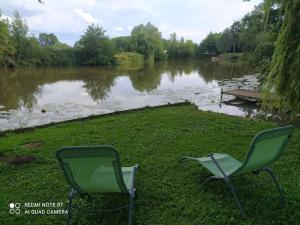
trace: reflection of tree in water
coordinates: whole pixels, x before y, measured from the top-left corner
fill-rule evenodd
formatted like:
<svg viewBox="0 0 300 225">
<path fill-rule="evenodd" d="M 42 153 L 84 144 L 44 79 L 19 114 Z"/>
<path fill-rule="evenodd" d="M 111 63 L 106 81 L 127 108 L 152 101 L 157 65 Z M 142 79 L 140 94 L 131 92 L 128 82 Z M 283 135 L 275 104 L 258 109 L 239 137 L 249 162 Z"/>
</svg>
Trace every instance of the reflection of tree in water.
<svg viewBox="0 0 300 225">
<path fill-rule="evenodd" d="M 199 76 L 203 77 L 203 79 L 207 82 L 214 80 L 218 80 L 236 78 L 241 77 L 248 73 L 253 73 L 253 68 L 250 67 L 246 65 L 219 65 L 219 64 L 208 61 L 199 61 L 198 68 L 198 70 Z"/>
<path fill-rule="evenodd" d="M 175 79 L 175 77 L 179 76 L 188 75 L 192 74 L 197 68 L 197 64 L 195 63 L 198 61 L 190 60 L 185 61 L 183 60 L 172 60 L 167 64 L 166 71 L 165 71 L 169 76 L 170 81 L 173 83 Z"/>
<path fill-rule="evenodd" d="M 220 65 L 211 62 L 207 60 L 174 60 L 167 63 L 157 64 L 156 63 L 155 67 L 146 68 L 135 72 L 130 73 L 130 78 L 132 82 L 134 88 L 140 91 L 149 91 L 157 88 L 160 84 L 161 78 L 163 73 L 166 73 L 169 77 L 170 81 L 173 82 L 177 76 L 189 75 L 193 73 L 197 73 L 207 82 L 215 80 L 229 79 L 235 77 L 240 77 L 248 73 L 252 73 L 252 68 L 248 66 L 244 65 Z"/>
<path fill-rule="evenodd" d="M 99 71 L 91 70 L 90 69 L 89 74 L 84 75 L 88 78 L 84 80 L 85 84 L 84 86 L 87 90 L 87 91 L 94 101 L 104 100 L 108 95 L 110 91 L 110 89 L 114 84 L 115 75 L 112 73 L 115 71 L 109 70 L 104 71 L 102 70 Z"/>
<path fill-rule="evenodd" d="M 168 72 L 174 79 L 176 76 L 189 75 L 194 72 L 197 67 L 196 61 L 190 60 L 185 61 L 179 60 L 172 60 L 174 61 L 170 61 L 167 65 L 166 72 Z"/>
<path fill-rule="evenodd" d="M 38 93 L 40 88 L 36 84 L 34 79 L 30 79 L 30 82 L 28 82 L 26 76 L 17 76 L 19 75 L 17 71 L 10 71 L 9 73 L 3 71 L 3 72 L 0 76 L 0 105 L 4 105 L 7 109 L 15 108 L 13 109 L 19 108 L 23 108 L 30 109 L 37 101 L 36 96 Z"/>
<path fill-rule="evenodd" d="M 171 82 L 174 82 L 176 76 L 189 75 L 196 72 L 207 81 L 218 79 L 216 80 L 240 76 L 248 72 L 246 67 L 230 66 L 222 66 L 211 63 L 207 61 L 190 61 L 170 61 L 167 63 L 161 63 L 154 66 L 145 68 L 138 70 L 128 70 L 116 69 L 105 67 L 98 67 L 92 68 L 88 67 L 68 68 L 58 68 L 14 70 L 1 71 L 0 78 L 0 105 L 4 105 L 8 109 L 16 109 L 23 107 L 30 110 L 37 102 L 38 96 L 42 94 L 42 88 L 45 84 L 49 84 L 61 81 L 81 80 L 85 83 L 85 87 L 93 100 L 97 101 L 105 99 L 108 95 L 116 77 L 122 75 L 128 75 L 132 83 L 133 88 L 139 91 L 150 91 L 156 89 L 161 83 L 162 75 L 167 74 Z"/>
<path fill-rule="evenodd" d="M 130 74 L 130 79 L 134 88 L 139 91 L 147 91 L 147 92 L 155 89 L 160 85 L 161 81 L 162 75 L 165 74 L 169 75 L 170 82 L 174 82 L 176 76 L 188 75 L 195 71 L 196 67 L 195 65 L 195 61 L 181 61 L 177 60 L 179 61 L 171 61 L 167 63 L 161 63 L 155 64 L 155 66 L 148 67 L 137 71 L 131 71 L 126 73 Z"/>
<path fill-rule="evenodd" d="M 3 71 L 0 76 L 0 105 L 4 105 L 8 109 L 16 109 L 23 107 L 30 110 L 37 102 L 37 98 L 41 93 L 43 85 L 65 80 L 69 81 L 74 80 L 82 80 L 86 83 L 85 87 L 94 100 L 99 100 L 104 99 L 113 84 L 113 82 L 115 75 L 115 71 L 110 69 L 102 68 L 81 68 L 57 68 L 37 69 L 15 70 L 11 70 Z"/>
<path fill-rule="evenodd" d="M 137 90 L 143 92 L 143 91 L 147 91 L 147 92 L 157 88 L 160 85 L 162 72 L 161 67 L 151 67 L 153 66 L 145 68 L 137 71 L 132 71 L 128 72 L 130 80 L 131 80 L 132 84 L 133 87 Z"/>
<path fill-rule="evenodd" d="M 176 76 L 189 75 L 193 73 L 198 73 L 206 82 L 214 80 L 218 80 L 234 78 L 243 76 L 248 73 L 248 74 L 253 72 L 253 68 L 249 66 L 245 65 L 233 65 L 235 64 L 227 65 L 221 65 L 212 62 L 208 60 L 178 60 L 174 61 L 170 61 L 165 68 L 165 71 L 171 75 L 174 79 Z"/>
</svg>

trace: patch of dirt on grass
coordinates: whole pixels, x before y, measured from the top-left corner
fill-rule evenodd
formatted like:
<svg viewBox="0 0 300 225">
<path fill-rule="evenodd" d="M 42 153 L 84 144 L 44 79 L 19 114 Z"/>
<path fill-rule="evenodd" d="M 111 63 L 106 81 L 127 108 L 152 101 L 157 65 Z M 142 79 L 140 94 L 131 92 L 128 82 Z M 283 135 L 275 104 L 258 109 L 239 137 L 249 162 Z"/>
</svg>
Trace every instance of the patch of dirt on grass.
<svg viewBox="0 0 300 225">
<path fill-rule="evenodd" d="M 18 166 L 26 164 L 33 162 L 36 158 L 37 157 L 31 156 L 25 156 L 19 155 L 11 157 L 7 156 L 4 156 L 4 155 L 0 157 L 0 161 L 2 161 L 6 163 L 14 166 Z"/>
<path fill-rule="evenodd" d="M 18 166 L 30 163 L 35 160 L 35 157 L 33 156 L 15 156 L 15 157 L 9 160 L 8 163 L 11 165 Z"/>
<path fill-rule="evenodd" d="M 21 146 L 23 147 L 32 149 L 42 147 L 43 145 L 43 143 L 39 141 L 40 142 L 35 142 L 27 143 Z"/>
</svg>

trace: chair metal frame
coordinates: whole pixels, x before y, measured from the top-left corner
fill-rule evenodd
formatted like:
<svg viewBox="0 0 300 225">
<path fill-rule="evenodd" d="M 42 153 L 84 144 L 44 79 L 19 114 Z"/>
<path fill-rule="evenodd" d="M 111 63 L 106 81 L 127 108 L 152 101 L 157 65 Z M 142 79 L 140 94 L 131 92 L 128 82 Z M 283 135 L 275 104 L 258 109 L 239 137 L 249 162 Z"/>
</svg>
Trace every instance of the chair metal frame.
<svg viewBox="0 0 300 225">
<path fill-rule="evenodd" d="M 82 191 L 78 185 L 74 183 L 73 185 L 69 182 L 71 189 L 67 197 L 68 202 L 67 211 L 68 211 L 66 219 L 66 225 L 70 225 L 73 211 L 75 209 L 79 211 L 100 212 L 115 212 L 123 209 L 128 208 L 128 225 L 132 225 L 133 216 L 134 202 L 136 193 L 135 176 L 136 172 L 139 167 L 138 163 L 137 165 L 133 166 L 133 175 L 132 182 L 129 189 L 125 188 L 125 184 L 122 176 L 119 178 L 122 178 L 121 181 L 120 187 L 121 191 L 120 193 L 128 194 L 129 196 L 129 204 L 117 208 L 111 209 L 83 209 L 82 207 L 74 206 L 72 205 L 73 201 L 76 197 L 77 196 L 83 198 L 87 196 L 90 200 L 91 196 L 89 193 L 87 193 Z M 57 158 L 62 169 L 65 174 L 66 174 L 65 168 L 62 165 L 64 164 L 59 154 L 60 150 L 71 149 L 76 149 L 106 147 L 110 148 L 110 150 L 114 152 L 116 157 L 116 163 L 118 163 L 120 169 L 121 167 L 120 161 L 118 153 L 114 147 L 106 145 L 101 145 L 103 146 L 84 146 L 66 147 L 59 150 L 56 153 Z"/>
<path fill-rule="evenodd" d="M 238 196 L 237 191 L 230 177 L 246 173 L 242 170 L 248 162 L 255 148 L 255 143 L 257 139 L 259 139 L 261 134 L 267 134 L 267 135 L 275 130 L 281 131 L 285 129 L 294 129 L 293 126 L 287 126 L 287 127 L 272 129 L 274 130 L 268 130 L 260 132 L 255 136 L 251 143 L 250 148 L 243 163 L 240 168 L 239 168 L 230 175 L 226 175 L 226 174 L 221 166 L 214 157 L 214 154 L 212 153 L 208 155 L 211 159 L 214 164 L 218 169 L 223 176 L 211 176 L 206 179 L 202 184 L 202 186 L 213 180 L 223 180 L 226 184 L 232 194 L 236 204 L 242 216 L 247 217 L 247 215 L 244 209 Z M 282 152 L 292 135 L 293 134 L 289 134 L 284 142 L 284 145 L 280 147 L 279 151 L 273 159 L 266 165 L 254 171 L 248 171 L 258 176 L 261 172 L 265 172 L 269 174 L 279 194 L 282 208 L 284 206 L 286 201 L 282 188 L 281 188 L 277 179 L 273 171 L 268 165 L 280 157 L 280 153 Z M 180 161 L 187 160 L 197 160 L 197 158 L 185 156 L 180 159 Z"/>
<path fill-rule="evenodd" d="M 233 184 L 229 176 L 227 176 L 221 167 L 215 159 L 212 153 L 208 155 L 210 157 L 216 166 L 220 171 L 222 173 L 223 177 L 211 176 L 205 180 L 202 184 L 202 186 L 204 186 L 210 181 L 218 179 L 219 181 L 220 179 L 225 182 L 229 189 L 232 194 L 236 204 L 242 216 L 247 217 L 247 215 L 244 209 L 238 196 L 237 190 Z M 263 167 L 263 168 L 257 171 L 253 171 L 253 174 L 258 175 L 262 172 L 267 172 L 271 177 L 273 181 L 280 196 L 281 204 L 282 208 L 285 204 L 285 197 L 282 189 L 279 184 L 277 179 L 274 173 L 270 167 Z"/>
<path fill-rule="evenodd" d="M 136 191 L 135 182 L 135 175 L 136 171 L 139 167 L 139 165 L 135 165 L 137 166 L 134 166 L 133 178 L 133 182 L 132 187 L 128 192 L 129 196 L 129 204 L 117 208 L 111 209 L 91 209 L 93 210 L 85 209 L 81 209 L 80 207 L 72 206 L 73 201 L 76 196 L 85 197 L 85 195 L 82 195 L 77 192 L 74 188 L 71 188 L 67 198 L 68 200 L 68 208 L 67 206 L 68 212 L 66 222 L 67 225 L 70 225 L 73 209 L 77 209 L 79 211 L 99 212 L 114 212 L 122 210 L 126 208 L 128 208 L 128 225 L 132 225 L 133 212 L 135 196 Z M 86 194 L 89 198 L 90 198 L 90 195 Z"/>
</svg>

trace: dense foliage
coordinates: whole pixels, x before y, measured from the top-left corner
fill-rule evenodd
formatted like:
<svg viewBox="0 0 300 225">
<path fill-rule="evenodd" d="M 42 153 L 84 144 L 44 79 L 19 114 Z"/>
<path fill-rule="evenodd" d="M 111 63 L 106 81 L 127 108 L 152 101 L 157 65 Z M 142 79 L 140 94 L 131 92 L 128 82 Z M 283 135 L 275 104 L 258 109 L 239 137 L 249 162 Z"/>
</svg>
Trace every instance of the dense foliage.
<svg viewBox="0 0 300 225">
<path fill-rule="evenodd" d="M 109 40 L 105 35 L 105 30 L 97 25 L 90 25 L 85 32 L 78 42 L 77 41 L 74 47 L 76 51 L 79 64 L 86 65 L 104 65 L 111 64 L 113 57 L 113 48 L 112 44 Z"/>
<path fill-rule="evenodd" d="M 8 25 L 8 21 L 6 20 L 2 20 L 0 19 L 0 67 L 7 67 L 15 64 L 14 63 L 13 57 L 15 53 L 15 48 L 10 38 L 9 30 Z M 1 19 L 1 11 L 0 13 L 0 17 Z"/>
<path fill-rule="evenodd" d="M 43 66 L 70 65 L 74 64 L 76 62 L 73 49 L 67 45 L 60 42 L 54 34 L 49 34 L 41 33 L 38 39 L 33 36 L 29 35 L 29 30 L 25 20 L 23 20 L 18 12 L 15 12 L 14 16 L 11 22 L 7 20 L 0 17 L 0 68 L 22 66 Z"/>
<path fill-rule="evenodd" d="M 200 44 L 198 54 L 211 54 L 234 53 L 247 53 L 251 62 L 255 64 L 259 64 L 265 60 L 270 60 L 274 50 L 274 43 L 276 39 L 276 31 L 274 28 L 277 21 L 272 19 L 268 26 L 264 27 L 265 15 L 263 8 L 263 4 L 255 7 L 253 11 L 247 14 L 240 20 L 234 22 L 231 26 L 226 28 L 223 32 L 217 33 L 211 32 Z M 277 13 L 277 10 L 273 9 L 271 12 L 274 18 Z"/>
<path fill-rule="evenodd" d="M 265 0 L 263 3 L 256 7 L 252 12 L 247 14 L 239 21 L 237 21 L 220 33 L 211 33 L 199 44 L 199 54 L 216 54 L 232 52 L 246 53 L 246 58 L 260 69 L 264 86 L 264 94 L 263 106 L 268 109 L 278 109 L 284 112 L 300 112 L 300 51 L 300 0 L 294 0 L 289 1 L 283 0 Z"/>
<path fill-rule="evenodd" d="M 279 4 L 277 7 L 271 7 L 266 13 L 266 3 L 262 3 L 254 8 L 254 10 L 247 14 L 240 20 L 236 21 L 222 32 L 218 33 L 211 33 L 199 44 L 198 54 L 216 54 L 216 55 L 224 53 L 244 53 L 245 57 L 247 61 L 257 66 L 262 70 L 266 70 L 274 52 L 275 44 L 282 21 L 280 19 L 281 8 Z M 268 22 L 266 24 L 266 18 L 268 18 Z"/>
<path fill-rule="evenodd" d="M 196 52 L 198 47 L 198 45 L 191 40 L 186 40 L 186 41 L 182 38 L 179 40 L 177 40 L 176 33 L 172 33 L 170 36 L 170 38 L 167 42 L 166 40 L 166 47 L 168 54 L 169 58 L 178 59 L 187 58 L 191 58 L 196 56 Z"/>
<path fill-rule="evenodd" d="M 300 0 L 294 0 L 289 1 L 279 0 L 277 1 L 273 0 L 266 0 L 266 12 L 269 13 L 274 8 L 281 7 L 280 13 L 277 17 L 277 19 L 281 24 L 279 31 L 278 37 L 275 44 L 275 50 L 269 67 L 266 73 L 267 77 L 266 82 L 266 97 L 265 102 L 268 103 L 270 99 L 276 99 L 276 104 L 271 104 L 272 108 L 278 108 L 285 112 L 287 111 L 300 112 L 300 45 Z M 266 104 L 264 105 L 270 106 Z"/>
<path fill-rule="evenodd" d="M 263 105 L 267 110 L 274 109 L 284 112 L 300 112 L 300 51 L 300 0 L 294 0 L 288 1 L 282 0 L 265 0 L 263 3 L 256 7 L 252 12 L 247 14 L 239 21 L 234 22 L 231 26 L 220 33 L 210 33 L 200 44 L 198 53 L 203 54 L 207 53 L 214 54 L 226 53 L 230 52 L 245 53 L 247 61 L 255 65 L 259 68 L 264 86 L 264 94 Z"/>
<path fill-rule="evenodd" d="M 140 53 L 128 52 L 121 52 L 116 54 L 115 53 L 114 59 L 115 57 L 115 62 L 117 65 L 121 65 L 123 67 L 138 68 L 144 65 L 144 59 L 143 55 L 139 54 Z"/>
<path fill-rule="evenodd" d="M 158 29 L 158 28 L 154 26 L 150 23 L 145 24 L 147 25 L 140 24 L 142 25 L 135 26 L 132 30 L 131 35 L 131 41 L 133 50 L 145 56 L 145 57 L 148 61 L 159 60 L 163 58 L 163 44 L 161 34 Z"/>
<path fill-rule="evenodd" d="M 199 53 L 212 54 L 218 54 L 219 52 L 218 48 L 217 47 L 217 43 L 221 36 L 221 34 L 219 33 L 214 33 L 210 32 L 206 38 L 202 41 L 199 47 Z M 231 42 L 230 45 L 233 45 Z"/>
</svg>

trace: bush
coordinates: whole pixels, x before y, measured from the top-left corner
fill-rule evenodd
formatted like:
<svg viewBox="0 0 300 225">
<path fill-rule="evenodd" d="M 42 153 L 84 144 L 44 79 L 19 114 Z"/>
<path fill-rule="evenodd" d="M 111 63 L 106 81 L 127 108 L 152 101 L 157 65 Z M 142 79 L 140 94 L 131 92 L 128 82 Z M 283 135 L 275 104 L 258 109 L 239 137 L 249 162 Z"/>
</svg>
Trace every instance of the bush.
<svg viewBox="0 0 300 225">
<path fill-rule="evenodd" d="M 138 53 L 128 52 L 121 52 L 123 53 L 118 53 L 114 55 L 115 61 L 116 64 L 121 66 L 130 67 L 138 67 L 143 66 L 145 62 L 144 60 L 144 56 Z"/>
</svg>

